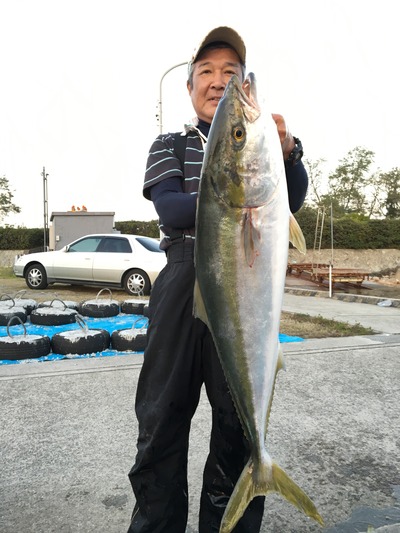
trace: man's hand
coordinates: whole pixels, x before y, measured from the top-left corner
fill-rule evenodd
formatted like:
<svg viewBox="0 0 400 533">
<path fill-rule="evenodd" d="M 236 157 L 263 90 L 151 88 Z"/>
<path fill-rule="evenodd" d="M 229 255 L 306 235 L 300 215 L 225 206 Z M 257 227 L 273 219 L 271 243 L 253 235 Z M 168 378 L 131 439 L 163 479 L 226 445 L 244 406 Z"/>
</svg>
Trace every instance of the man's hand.
<svg viewBox="0 0 400 533">
<path fill-rule="evenodd" d="M 295 142 L 292 136 L 287 127 L 284 119 L 282 115 L 278 114 L 271 114 L 276 124 L 282 148 L 283 156 L 284 160 L 287 160 L 289 156 L 295 145 Z"/>
</svg>

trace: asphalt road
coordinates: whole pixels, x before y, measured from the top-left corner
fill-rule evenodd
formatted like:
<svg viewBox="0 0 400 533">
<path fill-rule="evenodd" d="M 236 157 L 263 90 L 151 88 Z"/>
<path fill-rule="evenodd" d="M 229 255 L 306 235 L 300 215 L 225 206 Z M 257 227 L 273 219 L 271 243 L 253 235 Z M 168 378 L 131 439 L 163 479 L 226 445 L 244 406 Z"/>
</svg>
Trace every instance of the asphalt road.
<svg viewBox="0 0 400 533">
<path fill-rule="evenodd" d="M 373 322 L 378 333 L 372 336 L 313 340 L 284 344 L 286 371 L 279 373 L 271 415 L 267 446 L 272 456 L 312 498 L 324 520 L 326 533 L 344 533 L 367 532 L 372 525 L 379 532 L 400 532 L 400 309 L 286 294 L 284 307 L 328 316 L 333 315 L 366 324 Z M 1 452 L 0 486 L 0 533 L 27 531 L 37 533 L 120 533 L 126 531 L 134 501 L 126 474 L 134 460 L 137 431 L 133 403 L 142 356 L 132 355 L 4 366 L 0 367 L 0 430 Z M 192 424 L 189 460 L 190 509 L 187 533 L 197 533 L 197 515 L 203 465 L 206 457 L 210 427 L 210 409 L 204 393 Z M 314 533 L 322 529 L 277 495 L 269 495 L 266 500 L 262 533 Z"/>
</svg>

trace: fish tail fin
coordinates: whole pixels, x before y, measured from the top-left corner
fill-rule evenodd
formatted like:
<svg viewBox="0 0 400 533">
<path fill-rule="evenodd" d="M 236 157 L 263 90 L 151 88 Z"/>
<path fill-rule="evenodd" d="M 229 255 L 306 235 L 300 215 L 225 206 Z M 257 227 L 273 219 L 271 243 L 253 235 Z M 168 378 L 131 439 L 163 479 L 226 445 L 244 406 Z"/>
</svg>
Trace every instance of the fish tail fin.
<svg viewBox="0 0 400 533">
<path fill-rule="evenodd" d="M 272 474 L 273 484 L 275 488 L 273 489 L 284 497 L 291 503 L 308 516 L 317 521 L 320 525 L 324 524 L 323 520 L 312 501 L 302 489 L 290 478 L 287 473 L 274 462 L 272 464 Z"/>
<path fill-rule="evenodd" d="M 306 244 L 304 236 L 302 231 L 297 221 L 291 212 L 289 223 L 289 240 L 301 253 L 306 254 Z"/>
<path fill-rule="evenodd" d="M 235 487 L 224 513 L 221 523 L 219 533 L 230 533 L 242 516 L 252 499 L 257 496 L 267 495 L 272 492 L 276 492 L 280 494 L 284 497 L 291 503 L 323 526 L 323 520 L 312 501 L 282 469 L 275 463 L 268 460 L 258 468 L 255 467 L 255 463 L 250 459 L 244 469 Z"/>
</svg>

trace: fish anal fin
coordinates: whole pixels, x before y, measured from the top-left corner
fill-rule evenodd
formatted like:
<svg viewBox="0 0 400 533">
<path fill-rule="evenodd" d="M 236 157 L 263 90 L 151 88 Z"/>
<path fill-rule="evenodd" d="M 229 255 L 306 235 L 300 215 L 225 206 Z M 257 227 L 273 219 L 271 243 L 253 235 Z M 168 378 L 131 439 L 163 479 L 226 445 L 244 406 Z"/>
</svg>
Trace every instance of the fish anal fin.
<svg viewBox="0 0 400 533">
<path fill-rule="evenodd" d="M 285 370 L 285 364 L 283 352 L 281 345 L 279 343 L 278 354 L 277 369 L 276 373 L 277 372 L 282 369 Z"/>
<path fill-rule="evenodd" d="M 267 434 L 267 430 L 269 422 L 270 415 L 273 398 L 275 389 L 277 375 L 280 369 L 286 370 L 285 369 L 285 363 L 282 349 L 281 344 L 279 344 L 278 351 L 278 356 L 276 369 L 275 374 L 274 382 L 272 388 L 270 399 L 267 412 L 265 430 L 265 434 Z"/>
<path fill-rule="evenodd" d="M 290 214 L 289 227 L 289 240 L 301 253 L 306 254 L 306 244 L 304 236 L 302 231 L 297 221 L 291 212 Z"/>
<path fill-rule="evenodd" d="M 204 303 L 200 289 L 197 279 L 195 281 L 194 288 L 193 311 L 194 318 L 198 318 L 204 322 L 209 327 L 209 322 Z"/>
</svg>

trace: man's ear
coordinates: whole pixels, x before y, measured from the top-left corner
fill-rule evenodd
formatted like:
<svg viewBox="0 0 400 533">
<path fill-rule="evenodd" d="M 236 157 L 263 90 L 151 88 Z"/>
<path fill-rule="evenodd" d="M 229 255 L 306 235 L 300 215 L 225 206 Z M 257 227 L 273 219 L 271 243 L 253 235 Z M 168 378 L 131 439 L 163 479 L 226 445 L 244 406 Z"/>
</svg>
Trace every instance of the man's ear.
<svg viewBox="0 0 400 533">
<path fill-rule="evenodd" d="M 192 90 L 192 89 L 190 85 L 189 81 L 187 81 L 187 89 L 190 97 Z"/>
</svg>

